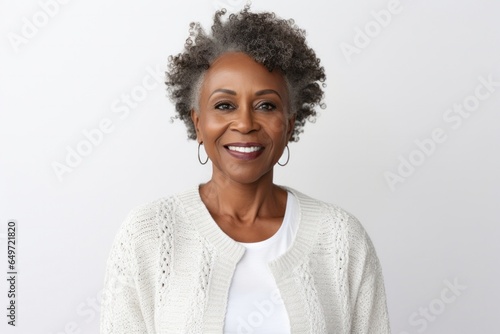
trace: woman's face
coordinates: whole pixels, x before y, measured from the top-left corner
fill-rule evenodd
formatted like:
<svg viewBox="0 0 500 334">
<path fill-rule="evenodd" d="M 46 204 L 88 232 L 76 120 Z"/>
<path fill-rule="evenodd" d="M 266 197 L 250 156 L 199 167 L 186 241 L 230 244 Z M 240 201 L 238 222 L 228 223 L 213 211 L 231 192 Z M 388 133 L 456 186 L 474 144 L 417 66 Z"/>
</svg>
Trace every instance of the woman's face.
<svg viewBox="0 0 500 334">
<path fill-rule="evenodd" d="M 242 52 L 229 52 L 218 57 L 206 72 L 200 89 L 199 112 L 192 111 L 192 117 L 199 142 L 203 142 L 206 151 L 213 164 L 213 177 L 228 178 L 232 181 L 246 184 L 256 182 L 266 175 L 271 176 L 273 167 L 280 158 L 293 130 L 294 117 L 289 114 L 289 99 L 286 82 L 278 70 L 270 72 L 263 66 Z"/>
</svg>

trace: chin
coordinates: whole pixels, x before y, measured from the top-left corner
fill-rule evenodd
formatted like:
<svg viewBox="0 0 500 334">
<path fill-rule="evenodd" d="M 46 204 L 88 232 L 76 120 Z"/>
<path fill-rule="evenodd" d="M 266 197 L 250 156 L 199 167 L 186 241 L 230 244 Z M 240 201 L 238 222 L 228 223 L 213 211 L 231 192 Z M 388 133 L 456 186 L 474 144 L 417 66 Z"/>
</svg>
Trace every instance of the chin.
<svg viewBox="0 0 500 334">
<path fill-rule="evenodd" d="M 244 184 L 252 184 L 268 178 L 271 173 L 271 177 L 272 175 L 272 168 L 270 171 L 264 172 L 251 171 L 247 170 L 242 170 L 229 173 L 223 173 L 227 179 L 237 183 Z"/>
<path fill-rule="evenodd" d="M 260 176 L 240 175 L 232 175 L 227 177 L 229 178 L 228 179 L 235 183 L 244 184 L 248 185 L 256 183 L 260 180 L 264 178 L 264 176 L 260 175 Z"/>
</svg>

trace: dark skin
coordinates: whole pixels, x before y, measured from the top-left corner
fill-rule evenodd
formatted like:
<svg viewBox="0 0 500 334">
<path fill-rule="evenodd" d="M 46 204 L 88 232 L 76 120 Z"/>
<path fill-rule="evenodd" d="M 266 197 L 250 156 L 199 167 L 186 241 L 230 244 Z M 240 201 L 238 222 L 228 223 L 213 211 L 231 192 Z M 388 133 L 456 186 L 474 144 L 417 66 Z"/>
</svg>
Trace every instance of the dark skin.
<svg viewBox="0 0 500 334">
<path fill-rule="evenodd" d="M 191 116 L 196 129 L 198 143 L 202 142 L 213 166 L 212 176 L 210 181 L 200 186 L 200 197 L 215 221 L 228 236 L 237 241 L 244 242 L 257 242 L 267 239 L 277 232 L 281 225 L 286 208 L 287 192 L 273 183 L 273 170 L 292 134 L 295 117 L 289 111 L 290 101 L 284 76 L 277 70 L 269 72 L 266 68 L 242 52 L 231 52 L 224 54 L 214 61 L 205 74 L 199 97 L 199 110 L 192 110 Z"/>
</svg>

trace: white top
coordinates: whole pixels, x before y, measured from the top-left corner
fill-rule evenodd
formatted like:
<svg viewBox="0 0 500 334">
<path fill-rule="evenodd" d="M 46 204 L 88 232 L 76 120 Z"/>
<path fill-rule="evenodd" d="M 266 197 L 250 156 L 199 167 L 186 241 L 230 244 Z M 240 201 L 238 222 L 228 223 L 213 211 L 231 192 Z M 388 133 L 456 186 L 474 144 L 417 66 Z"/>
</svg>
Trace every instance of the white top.
<svg viewBox="0 0 500 334">
<path fill-rule="evenodd" d="M 282 224 L 276 233 L 268 239 L 259 242 L 249 243 L 238 242 L 245 247 L 245 253 L 237 265 L 232 280 L 229 292 L 224 331 L 225 334 L 238 334 L 249 333 L 258 334 L 262 333 L 285 334 L 290 334 L 290 323 L 286 309 L 275 280 L 269 268 L 268 263 L 276 259 L 287 251 L 294 240 L 298 224 L 298 209 L 293 194 L 288 192 L 286 207 Z"/>
<path fill-rule="evenodd" d="M 173 196 L 165 197 L 134 208 L 123 223 L 116 237 L 109 256 L 102 296 L 100 334 L 223 334 L 229 290 L 236 266 L 245 252 L 245 247 L 232 239 L 219 228 L 201 199 L 198 186 Z M 316 200 L 290 188 L 284 188 L 294 194 L 299 213 L 297 234 L 291 247 L 281 256 L 268 264 L 288 312 L 291 334 L 329 334 L 333 333 L 386 334 L 390 332 L 381 266 L 372 243 L 363 227 L 355 217 L 337 206 Z"/>
</svg>

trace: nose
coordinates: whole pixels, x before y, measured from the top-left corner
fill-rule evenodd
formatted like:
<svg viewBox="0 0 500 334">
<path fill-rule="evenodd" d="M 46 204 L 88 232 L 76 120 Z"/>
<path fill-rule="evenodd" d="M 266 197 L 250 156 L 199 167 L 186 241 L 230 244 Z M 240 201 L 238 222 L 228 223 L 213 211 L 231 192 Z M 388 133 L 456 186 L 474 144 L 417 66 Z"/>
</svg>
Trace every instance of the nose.
<svg viewBox="0 0 500 334">
<path fill-rule="evenodd" d="M 235 118 L 233 121 L 233 129 L 238 131 L 242 133 L 249 133 L 258 129 L 259 127 L 257 119 L 256 121 L 256 116 L 252 106 L 246 104 L 239 107 L 235 113 L 234 112 Z"/>
</svg>

